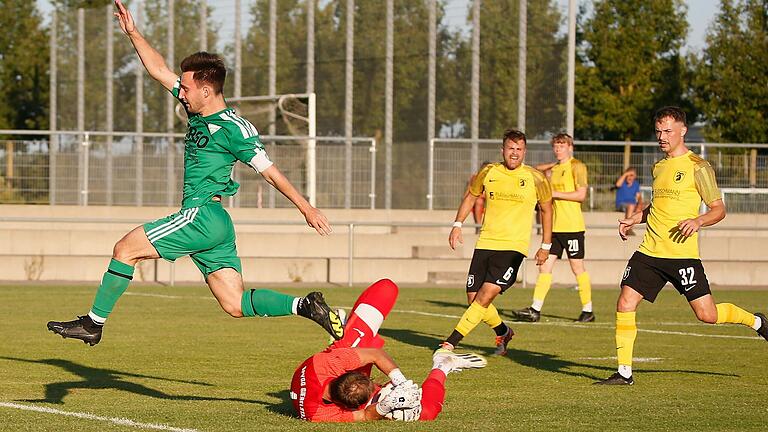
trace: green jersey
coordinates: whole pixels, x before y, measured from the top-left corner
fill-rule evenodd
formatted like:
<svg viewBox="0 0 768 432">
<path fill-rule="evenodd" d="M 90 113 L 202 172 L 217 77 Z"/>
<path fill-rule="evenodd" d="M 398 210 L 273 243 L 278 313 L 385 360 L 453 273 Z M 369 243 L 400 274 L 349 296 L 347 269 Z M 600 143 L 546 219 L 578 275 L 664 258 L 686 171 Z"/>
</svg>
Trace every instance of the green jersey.
<svg viewBox="0 0 768 432">
<path fill-rule="evenodd" d="M 247 120 L 236 115 L 234 109 L 228 108 L 207 116 L 187 112 L 188 116 L 188 130 L 184 139 L 184 175 L 182 209 L 200 207 L 210 201 L 213 196 L 232 196 L 238 191 L 239 184 L 232 179 L 233 165 L 239 160 L 260 172 L 272 165 L 259 138 L 258 130 Z M 178 99 L 180 88 L 179 78 L 170 92 Z"/>
</svg>

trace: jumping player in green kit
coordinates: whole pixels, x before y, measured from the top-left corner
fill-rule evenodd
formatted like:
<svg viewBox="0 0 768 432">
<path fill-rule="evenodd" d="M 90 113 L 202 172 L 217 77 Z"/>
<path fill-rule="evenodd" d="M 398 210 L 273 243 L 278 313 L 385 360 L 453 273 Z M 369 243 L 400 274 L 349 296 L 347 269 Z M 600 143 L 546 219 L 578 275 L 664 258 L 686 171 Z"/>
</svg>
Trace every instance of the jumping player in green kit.
<svg viewBox="0 0 768 432">
<path fill-rule="evenodd" d="M 294 297 L 268 290 L 245 290 L 235 243 L 235 234 L 231 218 L 221 204 L 221 197 L 234 195 L 240 185 L 231 179 L 232 168 L 238 160 L 250 166 L 293 203 L 304 216 L 307 223 L 321 235 L 327 235 L 332 231 L 326 217 L 317 209 L 311 206 L 269 159 L 255 127 L 226 105 L 222 92 L 226 75 L 224 63 L 218 55 L 201 52 L 193 54 L 181 61 L 181 78 L 168 68 L 163 58 L 140 34 L 130 13 L 120 1 L 116 0 L 116 16 L 124 33 L 128 36 L 149 75 L 171 92 L 183 105 L 188 115 L 188 131 L 185 138 L 183 202 L 180 212 L 135 228 L 115 244 L 112 259 L 99 287 L 89 314 L 67 322 L 50 321 L 47 328 L 65 338 L 79 339 L 92 346 L 100 341 L 104 323 L 132 279 L 135 265 L 142 260 L 163 258 L 172 261 L 188 254 L 203 274 L 212 293 L 224 310 L 233 317 L 301 315 L 318 323 L 337 340 L 343 337 L 343 328 L 338 316 L 330 309 L 319 292 L 313 292 L 304 297 Z"/>
</svg>

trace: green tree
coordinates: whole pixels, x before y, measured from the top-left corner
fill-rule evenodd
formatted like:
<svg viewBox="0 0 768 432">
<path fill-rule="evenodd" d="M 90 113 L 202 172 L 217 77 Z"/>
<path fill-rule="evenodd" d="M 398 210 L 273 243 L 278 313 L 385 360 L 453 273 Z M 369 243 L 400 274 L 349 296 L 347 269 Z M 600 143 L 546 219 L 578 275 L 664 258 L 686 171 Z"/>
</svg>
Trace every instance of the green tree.
<svg viewBox="0 0 768 432">
<path fill-rule="evenodd" d="M 702 111 L 702 118 L 706 123 L 704 130 L 706 138 L 711 141 L 742 142 L 754 143 L 768 142 L 768 87 L 765 82 L 768 75 L 768 0 L 743 0 L 739 1 L 723 0 L 718 14 L 713 24 L 708 30 L 705 47 L 700 57 L 693 57 L 695 102 Z"/>
<path fill-rule="evenodd" d="M 487 1 L 481 4 L 479 136 L 484 137 L 499 137 L 509 127 L 516 127 L 518 110 L 517 102 L 518 92 L 519 37 L 518 32 L 519 4 L 517 0 Z M 565 40 L 558 32 L 562 18 L 555 2 L 548 0 L 530 0 L 527 9 L 526 133 L 532 137 L 558 131 L 564 126 L 565 84 Z M 447 34 L 440 57 L 438 87 L 440 100 L 438 114 L 442 127 L 450 131 L 451 136 L 470 136 L 471 30 Z M 468 25 L 471 29 L 471 10 L 468 16 Z"/>
<path fill-rule="evenodd" d="M 182 73 L 179 68 L 181 60 L 193 53 L 198 51 L 200 45 L 199 41 L 200 3 L 194 0 L 174 0 L 174 59 L 168 66 L 178 74 Z M 167 0 L 145 0 L 145 17 L 143 26 L 139 29 L 156 50 L 167 57 L 167 42 L 168 20 Z M 149 131 L 166 131 L 166 98 L 170 97 L 166 89 L 151 79 L 146 79 L 144 87 L 144 99 L 146 107 L 144 121 L 144 130 Z M 217 43 L 216 28 L 211 24 L 209 17 L 208 34 L 207 38 L 209 47 L 215 47 Z M 178 119 L 174 121 L 174 128 L 178 133 L 186 130 L 186 124 Z M 130 43 L 123 37 L 125 44 L 130 47 Z M 207 17 L 211 16 L 209 7 Z"/>
<path fill-rule="evenodd" d="M 687 33 L 686 8 L 682 0 L 645 0 L 630 2 L 619 0 L 599 0 L 594 2 L 594 10 L 591 16 L 585 17 L 585 9 L 581 9 L 580 17 L 578 61 L 576 75 L 575 135 L 580 138 L 623 140 L 652 138 L 650 119 L 654 110 L 660 106 L 672 104 L 690 108 L 683 83 L 685 69 L 680 52 Z"/>
<path fill-rule="evenodd" d="M 4 29 L 0 33 L 0 98 L 3 102 L 0 106 L 0 129 L 44 129 L 48 127 L 48 82 L 49 59 L 48 50 L 48 33 L 42 24 L 42 17 L 34 2 L 22 0 L 0 0 L 0 28 Z"/>
</svg>

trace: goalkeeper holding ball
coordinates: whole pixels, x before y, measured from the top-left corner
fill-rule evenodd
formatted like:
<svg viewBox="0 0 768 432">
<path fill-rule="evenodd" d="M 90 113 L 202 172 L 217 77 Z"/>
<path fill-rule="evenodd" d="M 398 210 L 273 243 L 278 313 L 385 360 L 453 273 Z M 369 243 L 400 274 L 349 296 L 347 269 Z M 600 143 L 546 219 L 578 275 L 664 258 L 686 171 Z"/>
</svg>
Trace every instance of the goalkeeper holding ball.
<svg viewBox="0 0 768 432">
<path fill-rule="evenodd" d="M 371 420 L 391 419 L 407 421 L 432 420 L 441 412 L 445 394 L 445 380 L 448 373 L 465 369 L 482 368 L 488 363 L 483 357 L 473 354 L 458 354 L 440 351 L 433 356 L 433 368 L 420 387 L 406 378 L 389 355 L 382 348 L 385 342 L 378 334 L 378 330 L 397 300 L 398 288 L 391 280 L 383 279 L 370 286 L 360 295 L 345 326 L 345 336 L 331 345 L 327 349 L 308 358 L 297 368 L 292 380 L 290 394 L 294 408 L 300 418 L 315 422 L 351 422 Z M 389 377 L 391 382 L 382 388 L 371 380 L 370 373 L 374 365 Z"/>
</svg>

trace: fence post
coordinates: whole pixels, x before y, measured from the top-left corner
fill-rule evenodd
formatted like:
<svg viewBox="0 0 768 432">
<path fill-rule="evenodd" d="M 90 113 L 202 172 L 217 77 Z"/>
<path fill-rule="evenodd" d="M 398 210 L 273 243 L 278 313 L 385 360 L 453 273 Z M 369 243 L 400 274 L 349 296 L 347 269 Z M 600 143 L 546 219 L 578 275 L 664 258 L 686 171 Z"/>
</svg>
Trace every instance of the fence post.
<svg viewBox="0 0 768 432">
<path fill-rule="evenodd" d="M 56 187 L 57 171 L 58 137 L 53 134 L 51 134 L 49 140 L 49 179 L 48 177 L 49 184 L 49 205 L 56 205 L 57 203 Z"/>
<path fill-rule="evenodd" d="M 371 210 L 375 209 L 376 195 L 376 156 L 377 150 L 376 143 L 376 139 L 372 139 L 370 148 L 369 146 L 369 151 L 371 155 L 370 160 L 371 173 L 370 178 L 370 195 L 369 193 L 370 201 L 370 208 Z"/>
<path fill-rule="evenodd" d="M 49 139 L 49 204 L 54 206 L 57 202 L 56 189 L 56 179 L 57 175 L 56 168 L 56 159 L 58 147 L 58 138 L 53 133 L 57 128 L 57 91 L 58 87 L 57 76 L 57 47 L 58 49 L 57 37 L 58 17 L 56 9 L 53 7 L 50 27 L 49 53 L 50 57 L 49 64 L 49 128 L 51 132 Z"/>
<path fill-rule="evenodd" d="M 81 160 L 82 166 L 82 181 L 80 195 L 81 193 L 81 205 L 88 206 L 89 182 L 89 148 L 90 144 L 89 139 L 89 133 L 86 132 L 84 135 L 84 139 L 81 144 L 82 150 L 82 156 Z"/>
<path fill-rule="evenodd" d="M 427 208 L 429 210 L 433 210 L 434 186 L 434 155 L 435 139 L 431 137 L 429 141 L 428 152 L 428 166 L 427 179 L 428 179 Z"/>
<path fill-rule="evenodd" d="M 350 287 L 353 285 L 353 266 L 354 244 L 354 223 L 349 223 L 348 226 L 348 279 L 347 286 Z"/>
<path fill-rule="evenodd" d="M 316 93 L 310 92 L 308 99 L 308 116 L 309 114 L 308 130 L 309 138 L 307 142 L 307 153 L 306 157 L 307 171 L 307 185 L 306 194 L 308 195 L 310 204 L 317 207 L 317 140 L 315 139 L 317 134 L 316 127 Z M 308 5 L 308 10 L 311 9 Z"/>
<path fill-rule="evenodd" d="M 12 186 L 12 180 L 14 176 L 14 141 L 10 140 L 6 140 L 6 181 L 8 186 Z"/>
</svg>

